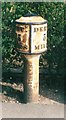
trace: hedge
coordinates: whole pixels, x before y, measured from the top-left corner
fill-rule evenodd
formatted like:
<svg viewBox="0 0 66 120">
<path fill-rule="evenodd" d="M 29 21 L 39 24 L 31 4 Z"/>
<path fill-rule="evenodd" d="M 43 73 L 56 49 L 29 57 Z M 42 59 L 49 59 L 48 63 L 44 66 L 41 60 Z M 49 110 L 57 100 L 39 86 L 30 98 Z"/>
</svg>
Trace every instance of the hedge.
<svg viewBox="0 0 66 120">
<path fill-rule="evenodd" d="M 58 72 L 60 71 L 58 70 L 63 70 L 64 56 L 64 3 L 60 2 L 55 2 L 57 3 L 51 2 L 19 2 L 3 2 L 2 5 L 2 50 L 3 66 L 6 67 L 18 67 L 23 65 L 23 56 L 16 51 L 16 42 L 15 25 L 15 20 L 20 17 L 25 15 L 26 13 L 31 12 L 36 13 L 36 14 L 41 16 L 47 20 L 48 22 L 48 39 L 47 37 L 48 43 L 48 48 L 47 52 L 42 54 L 40 58 L 40 68 L 41 66 L 47 69 L 51 72 L 52 69 L 54 69 Z"/>
</svg>

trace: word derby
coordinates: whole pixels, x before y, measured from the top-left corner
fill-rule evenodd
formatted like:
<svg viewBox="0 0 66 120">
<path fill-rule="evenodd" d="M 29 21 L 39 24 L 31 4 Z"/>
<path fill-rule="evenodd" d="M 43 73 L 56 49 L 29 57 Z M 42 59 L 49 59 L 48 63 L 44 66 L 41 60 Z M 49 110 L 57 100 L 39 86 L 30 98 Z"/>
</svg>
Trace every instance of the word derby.
<svg viewBox="0 0 66 120">
<path fill-rule="evenodd" d="M 34 28 L 34 32 L 42 32 L 47 30 L 47 27 L 45 25 L 44 27 Z"/>
</svg>

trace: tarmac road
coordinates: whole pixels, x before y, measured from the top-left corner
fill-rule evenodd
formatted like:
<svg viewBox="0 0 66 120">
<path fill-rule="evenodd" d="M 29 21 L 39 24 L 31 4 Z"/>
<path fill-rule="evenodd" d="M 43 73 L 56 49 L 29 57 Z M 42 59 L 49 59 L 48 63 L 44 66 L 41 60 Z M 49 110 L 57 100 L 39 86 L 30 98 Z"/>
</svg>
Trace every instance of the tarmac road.
<svg viewBox="0 0 66 120">
<path fill-rule="evenodd" d="M 36 103 L 38 104 L 34 103 L 23 104 L 11 103 L 2 103 L 2 118 L 64 118 L 64 105 L 62 104 L 58 104 L 48 105 L 40 104 Z M 1 106 L 0 108 L 0 115 L 1 113 Z"/>
</svg>

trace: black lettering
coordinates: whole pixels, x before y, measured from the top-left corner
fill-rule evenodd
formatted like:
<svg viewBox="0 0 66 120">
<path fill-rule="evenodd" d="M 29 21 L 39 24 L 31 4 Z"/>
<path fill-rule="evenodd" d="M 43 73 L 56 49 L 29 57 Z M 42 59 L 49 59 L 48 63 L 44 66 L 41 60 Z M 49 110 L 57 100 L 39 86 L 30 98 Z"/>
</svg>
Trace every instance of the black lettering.
<svg viewBox="0 0 66 120">
<path fill-rule="evenodd" d="M 43 44 L 43 48 L 45 48 L 45 44 Z"/>
<path fill-rule="evenodd" d="M 44 42 L 46 38 L 46 34 L 44 34 L 43 39 Z"/>
<path fill-rule="evenodd" d="M 37 28 L 37 33 L 39 30 L 39 28 Z"/>
<path fill-rule="evenodd" d="M 41 50 L 43 46 L 41 43 Z"/>
<path fill-rule="evenodd" d="M 43 27 L 40 27 L 40 31 L 42 32 L 43 31 Z"/>
<path fill-rule="evenodd" d="M 35 50 L 38 49 L 39 49 L 39 44 L 37 47 L 35 44 Z"/>
<path fill-rule="evenodd" d="M 38 32 L 39 30 L 39 28 L 34 28 L 34 32 Z"/>
<path fill-rule="evenodd" d="M 45 48 L 45 44 L 43 44 L 36 46 L 35 44 L 35 50 L 37 50 Z"/>
<path fill-rule="evenodd" d="M 34 30 L 35 33 L 37 31 L 35 27 Z"/>
<path fill-rule="evenodd" d="M 44 31 L 48 30 L 47 29 L 46 25 L 44 28 Z"/>
</svg>

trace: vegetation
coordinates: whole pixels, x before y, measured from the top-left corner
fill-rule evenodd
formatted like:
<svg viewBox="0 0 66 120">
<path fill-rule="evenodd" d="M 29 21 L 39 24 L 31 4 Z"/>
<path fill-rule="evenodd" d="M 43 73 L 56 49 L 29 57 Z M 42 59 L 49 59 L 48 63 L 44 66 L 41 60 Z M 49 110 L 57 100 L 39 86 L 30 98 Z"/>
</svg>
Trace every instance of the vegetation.
<svg viewBox="0 0 66 120">
<path fill-rule="evenodd" d="M 40 58 L 40 67 L 42 66 L 48 70 L 51 76 L 53 71 L 57 73 L 57 74 L 61 73 L 61 74 L 63 73 L 64 53 L 64 47 L 63 43 L 64 39 L 64 3 L 60 2 L 62 3 L 56 2 L 57 3 L 51 2 L 39 2 L 21 2 L 23 3 L 17 2 L 5 2 L 3 3 L 2 4 L 2 53 L 3 63 L 3 67 L 19 67 L 23 66 L 23 56 L 19 53 L 16 50 L 16 43 L 15 26 L 15 20 L 20 17 L 23 16 L 30 11 L 37 14 L 38 15 L 42 16 L 44 18 L 48 21 L 48 48 L 47 52 L 42 54 Z"/>
</svg>

